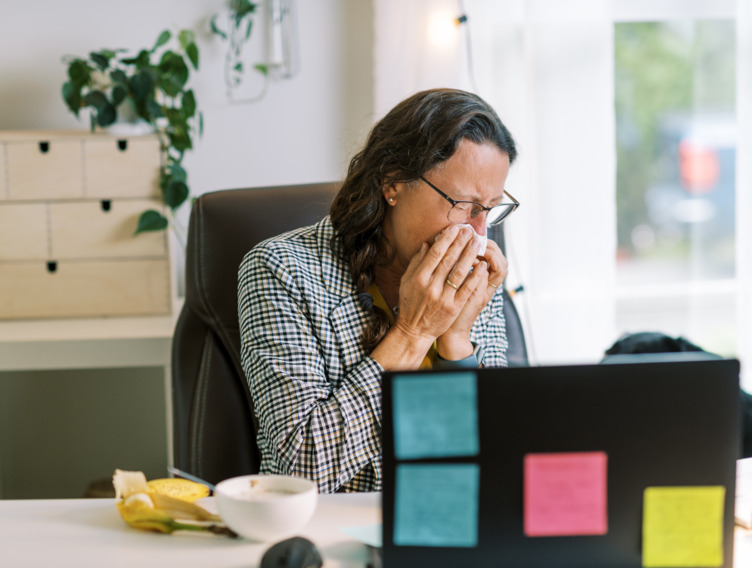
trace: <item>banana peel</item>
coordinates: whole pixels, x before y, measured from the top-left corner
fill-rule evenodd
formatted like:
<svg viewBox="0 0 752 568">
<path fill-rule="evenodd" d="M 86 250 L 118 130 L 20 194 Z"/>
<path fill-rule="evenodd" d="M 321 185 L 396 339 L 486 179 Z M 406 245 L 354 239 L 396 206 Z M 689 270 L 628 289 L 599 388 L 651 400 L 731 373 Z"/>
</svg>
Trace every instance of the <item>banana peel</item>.
<svg viewBox="0 0 752 568">
<path fill-rule="evenodd" d="M 187 480 L 174 480 L 181 482 L 173 485 L 168 482 L 173 480 L 162 480 L 158 483 L 149 484 L 143 472 L 135 472 L 116 470 L 113 476 L 113 485 L 116 491 L 117 507 L 122 518 L 129 525 L 137 529 L 168 534 L 181 530 L 205 532 L 233 537 L 238 536 L 224 524 L 219 516 L 209 512 L 190 501 L 196 499 L 205 491 L 182 483 Z M 185 492 L 188 500 L 174 496 Z"/>
</svg>

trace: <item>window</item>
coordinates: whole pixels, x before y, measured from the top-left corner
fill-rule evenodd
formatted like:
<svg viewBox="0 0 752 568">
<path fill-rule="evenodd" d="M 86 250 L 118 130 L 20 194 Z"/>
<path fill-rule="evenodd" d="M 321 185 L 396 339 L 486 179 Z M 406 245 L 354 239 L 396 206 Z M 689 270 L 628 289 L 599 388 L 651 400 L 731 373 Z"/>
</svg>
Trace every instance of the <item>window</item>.
<svg viewBox="0 0 752 568">
<path fill-rule="evenodd" d="M 622 331 L 657 330 L 684 336 L 708 350 L 729 355 L 736 353 L 735 286 L 735 182 L 736 164 L 735 69 L 735 24 L 733 20 L 671 20 L 615 23 L 614 34 L 614 89 L 616 120 L 617 182 L 617 327 Z"/>
</svg>

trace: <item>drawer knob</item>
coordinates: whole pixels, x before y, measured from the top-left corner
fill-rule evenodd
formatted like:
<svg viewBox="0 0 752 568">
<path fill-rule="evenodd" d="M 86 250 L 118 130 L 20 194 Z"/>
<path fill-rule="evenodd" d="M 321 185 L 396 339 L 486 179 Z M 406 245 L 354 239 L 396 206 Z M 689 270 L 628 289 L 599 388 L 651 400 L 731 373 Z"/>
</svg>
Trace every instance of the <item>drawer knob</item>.
<svg viewBox="0 0 752 568">
<path fill-rule="evenodd" d="M 57 262 L 55 261 L 48 261 L 47 264 L 47 271 L 50 273 L 55 273 L 57 269 Z"/>
<path fill-rule="evenodd" d="M 112 205 L 111 200 L 101 200 L 100 204 L 102 211 L 107 212 L 111 210 Z"/>
<path fill-rule="evenodd" d="M 45 154 L 49 151 L 50 143 L 47 141 L 43 141 L 39 142 L 39 149 L 41 153 Z"/>
<path fill-rule="evenodd" d="M 117 146 L 120 151 L 126 151 L 127 149 L 128 141 L 125 139 L 121 139 L 117 141 Z"/>
</svg>

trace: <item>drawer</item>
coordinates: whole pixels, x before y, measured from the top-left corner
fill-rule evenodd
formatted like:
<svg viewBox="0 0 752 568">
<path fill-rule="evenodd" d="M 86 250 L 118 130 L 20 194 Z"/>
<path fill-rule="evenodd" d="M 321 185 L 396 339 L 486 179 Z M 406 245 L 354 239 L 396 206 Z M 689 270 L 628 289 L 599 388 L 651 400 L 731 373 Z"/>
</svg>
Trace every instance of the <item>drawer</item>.
<svg viewBox="0 0 752 568">
<path fill-rule="evenodd" d="M 0 319 L 23 319 L 30 318 L 150 315 L 167 314 L 171 312 L 169 263 L 165 260 L 116 261 L 58 261 L 54 272 L 48 271 L 46 262 L 22 263 L 0 263 Z"/>
<path fill-rule="evenodd" d="M 0 203 L 7 198 L 7 178 L 6 155 L 6 145 L 0 142 Z"/>
<path fill-rule="evenodd" d="M 167 231 L 149 232 L 134 236 L 140 214 L 149 209 L 163 210 L 163 205 L 159 201 L 145 200 L 103 200 L 97 201 L 56 202 L 49 204 L 51 251 L 50 256 L 59 260 L 66 259 L 91 259 L 141 257 L 165 257 L 167 253 Z"/>
<path fill-rule="evenodd" d="M 160 151 L 159 140 L 155 136 L 118 139 L 109 137 L 101 139 L 88 139 L 84 141 L 84 166 L 86 190 L 87 196 L 108 198 L 127 197 L 160 197 L 159 183 L 160 173 Z"/>
<path fill-rule="evenodd" d="M 44 260 L 49 257 L 46 207 L 44 203 L 22 204 L 9 203 L 0 201 L 0 262 L 11 260 Z"/>
<path fill-rule="evenodd" d="M 8 193 L 7 198 L 15 200 L 54 199 L 83 197 L 82 143 L 78 140 L 55 139 L 47 141 L 15 141 L 6 143 Z"/>
</svg>

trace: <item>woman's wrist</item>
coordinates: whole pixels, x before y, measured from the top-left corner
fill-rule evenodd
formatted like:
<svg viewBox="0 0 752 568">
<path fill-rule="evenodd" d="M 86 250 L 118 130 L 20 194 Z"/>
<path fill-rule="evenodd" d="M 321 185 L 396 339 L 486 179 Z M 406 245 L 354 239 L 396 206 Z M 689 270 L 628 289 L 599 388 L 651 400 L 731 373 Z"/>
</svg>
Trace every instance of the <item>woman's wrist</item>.
<svg viewBox="0 0 752 568">
<path fill-rule="evenodd" d="M 437 339 L 437 354 L 443 359 L 451 361 L 461 360 L 473 355 L 475 347 L 467 336 L 444 335 Z"/>
<path fill-rule="evenodd" d="M 418 369 L 423 360 L 433 343 L 434 338 L 412 334 L 402 329 L 399 325 L 395 325 L 389 331 L 381 342 L 371 353 L 371 357 L 379 363 L 385 370 L 396 369 Z"/>
</svg>

